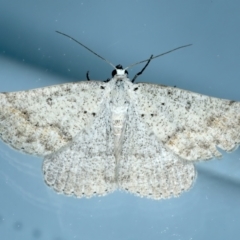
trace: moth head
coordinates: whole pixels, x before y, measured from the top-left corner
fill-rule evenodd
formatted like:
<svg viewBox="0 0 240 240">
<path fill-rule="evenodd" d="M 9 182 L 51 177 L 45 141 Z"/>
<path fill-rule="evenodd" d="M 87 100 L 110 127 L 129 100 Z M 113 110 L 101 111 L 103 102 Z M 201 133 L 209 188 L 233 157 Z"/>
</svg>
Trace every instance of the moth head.
<svg viewBox="0 0 240 240">
<path fill-rule="evenodd" d="M 123 70 L 122 64 L 121 66 L 120 64 L 115 67 L 115 68 L 112 72 L 112 77 L 114 77 L 116 75 L 120 77 L 127 77 L 128 73 L 128 71 L 124 69 Z"/>
</svg>

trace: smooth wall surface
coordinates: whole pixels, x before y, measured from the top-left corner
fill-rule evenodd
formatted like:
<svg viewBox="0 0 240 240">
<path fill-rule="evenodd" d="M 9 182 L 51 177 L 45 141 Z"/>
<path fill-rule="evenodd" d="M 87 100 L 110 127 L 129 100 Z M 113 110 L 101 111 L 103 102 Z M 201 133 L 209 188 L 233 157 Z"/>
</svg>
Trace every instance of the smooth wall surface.
<svg viewBox="0 0 240 240">
<path fill-rule="evenodd" d="M 125 66 L 182 45 L 193 43 L 191 47 L 180 50 L 152 61 L 142 76 L 138 77 L 139 82 L 157 83 L 177 87 L 212 96 L 240 101 L 240 4 L 238 0 L 226 1 L 151 0 L 125 0 L 119 1 L 113 0 L 59 1 L 0 0 L 0 92 L 24 90 L 86 79 L 86 73 L 89 69 L 91 79 L 104 80 L 110 77 L 112 69 L 109 65 L 69 39 L 54 32 L 57 30 L 69 34 L 116 65 L 120 63 Z M 65 240 L 76 239 L 93 240 L 97 239 L 112 240 L 132 240 L 137 239 L 166 240 L 206 240 L 210 239 L 227 240 L 238 240 L 240 235 L 240 204 L 240 150 L 224 155 L 222 159 L 196 164 L 198 177 L 192 189 L 178 198 L 156 201 L 137 197 L 133 195 L 118 191 L 105 197 L 96 197 L 89 199 L 78 199 L 57 194 L 44 184 L 42 170 L 42 159 L 15 151 L 0 141 L 0 240 L 26 239 Z M 142 65 L 129 70 L 130 77 L 140 70 Z"/>
</svg>

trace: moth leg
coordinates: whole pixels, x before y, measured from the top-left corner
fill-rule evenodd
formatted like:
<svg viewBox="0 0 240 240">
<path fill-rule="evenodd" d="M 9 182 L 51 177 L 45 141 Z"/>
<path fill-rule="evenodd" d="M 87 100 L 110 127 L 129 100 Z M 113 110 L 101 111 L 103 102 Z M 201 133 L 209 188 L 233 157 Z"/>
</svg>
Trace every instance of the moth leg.
<svg viewBox="0 0 240 240">
<path fill-rule="evenodd" d="M 146 64 L 141 71 L 136 74 L 132 80 L 132 83 L 134 83 L 136 79 L 139 75 L 141 75 L 148 65 L 152 59 L 153 57 L 153 56 L 152 54 Z"/>
<path fill-rule="evenodd" d="M 90 81 L 89 75 L 89 71 L 87 71 L 86 76 L 87 80 Z"/>
<path fill-rule="evenodd" d="M 89 71 L 87 71 L 86 76 L 87 80 L 90 81 L 91 81 L 90 77 L 89 76 Z M 111 79 L 108 78 L 108 79 L 103 82 L 107 82 L 106 83 L 110 81 Z"/>
<path fill-rule="evenodd" d="M 109 78 L 104 81 L 106 83 L 110 81 L 111 79 L 109 79 Z"/>
</svg>

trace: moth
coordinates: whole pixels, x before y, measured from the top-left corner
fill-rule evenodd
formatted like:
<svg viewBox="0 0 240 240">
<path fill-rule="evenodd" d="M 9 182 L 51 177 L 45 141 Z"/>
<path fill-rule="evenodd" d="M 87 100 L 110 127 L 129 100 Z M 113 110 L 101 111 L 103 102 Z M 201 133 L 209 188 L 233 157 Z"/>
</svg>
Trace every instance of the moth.
<svg viewBox="0 0 240 240">
<path fill-rule="evenodd" d="M 105 195 L 117 189 L 121 189 L 140 196 L 155 199 L 164 199 L 179 195 L 191 187 L 196 177 L 194 162 L 222 156 L 217 147 L 227 151 L 232 151 L 240 142 L 240 103 L 233 101 L 215 98 L 168 86 L 143 83 L 135 83 L 135 78 L 143 72 L 151 60 L 164 54 L 152 56 L 148 59 L 140 62 L 147 62 L 142 71 L 137 74 L 133 80 L 128 79 L 127 68 L 123 69 L 121 65 L 115 66 L 76 40 L 65 34 L 58 32 L 74 40 L 113 66 L 112 79 L 105 81 L 83 81 L 18 92 L 0 93 L 0 136 L 2 140 L 14 148 L 23 152 L 44 157 L 42 170 L 46 184 L 59 193 L 80 197 L 88 197 Z"/>
</svg>

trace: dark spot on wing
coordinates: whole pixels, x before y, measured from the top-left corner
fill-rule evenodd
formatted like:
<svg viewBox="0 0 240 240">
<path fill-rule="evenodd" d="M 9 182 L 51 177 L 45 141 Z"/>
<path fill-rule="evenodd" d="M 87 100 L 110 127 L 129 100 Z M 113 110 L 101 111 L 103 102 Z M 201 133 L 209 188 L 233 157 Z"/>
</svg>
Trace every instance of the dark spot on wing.
<svg viewBox="0 0 240 240">
<path fill-rule="evenodd" d="M 103 86 L 99 87 L 102 89 L 105 89 L 105 87 Z"/>
<path fill-rule="evenodd" d="M 135 90 L 134 91 L 138 90 L 138 87 L 137 87 L 133 89 Z"/>
<path fill-rule="evenodd" d="M 93 112 L 92 115 L 95 116 L 97 114 Z"/>
<path fill-rule="evenodd" d="M 55 97 L 56 96 L 59 96 L 60 95 L 58 91 L 54 92 Z"/>
<path fill-rule="evenodd" d="M 31 137 L 30 137 L 26 139 L 26 143 L 31 143 L 35 141 L 35 139 Z"/>
<path fill-rule="evenodd" d="M 215 118 L 214 117 L 210 117 L 207 121 L 207 126 L 212 126 L 214 121 L 215 121 Z"/>
<path fill-rule="evenodd" d="M 187 101 L 187 105 L 186 105 L 185 109 L 188 110 L 191 108 L 191 102 L 189 101 Z"/>
<path fill-rule="evenodd" d="M 52 104 L 52 98 L 47 98 L 46 103 L 47 101 L 47 104 L 51 106 Z"/>
<path fill-rule="evenodd" d="M 71 90 L 72 89 L 68 88 L 67 87 L 66 92 L 70 92 Z"/>
</svg>

